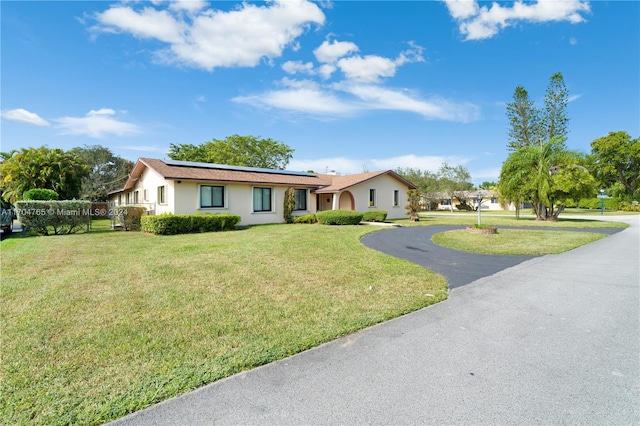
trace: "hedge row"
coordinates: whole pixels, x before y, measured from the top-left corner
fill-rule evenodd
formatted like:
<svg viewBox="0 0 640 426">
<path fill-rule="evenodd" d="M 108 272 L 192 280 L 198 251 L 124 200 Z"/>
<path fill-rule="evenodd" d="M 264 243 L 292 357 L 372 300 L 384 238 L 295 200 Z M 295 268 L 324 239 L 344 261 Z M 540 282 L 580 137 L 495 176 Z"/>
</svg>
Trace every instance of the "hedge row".
<svg viewBox="0 0 640 426">
<path fill-rule="evenodd" d="M 601 209 L 601 199 L 597 198 L 588 198 L 586 199 L 582 199 L 576 202 L 569 201 L 566 205 L 568 207 L 575 207 L 585 209 Z M 620 200 L 616 198 L 605 198 L 604 201 L 604 208 L 607 210 L 611 210 L 615 211 L 619 210 Z"/>
<path fill-rule="evenodd" d="M 305 215 L 297 216 L 293 216 L 293 223 L 300 224 L 312 224 L 317 222 L 317 219 L 315 214 L 307 214 Z"/>
<path fill-rule="evenodd" d="M 119 223 L 125 231 L 141 231 L 141 218 L 145 215 L 146 211 L 146 207 L 126 206 L 119 206 L 114 209 L 114 214 L 118 219 Z"/>
<path fill-rule="evenodd" d="M 362 220 L 366 222 L 383 222 L 385 221 L 387 216 L 387 212 L 383 210 L 370 210 L 363 213 L 363 218 Z"/>
<path fill-rule="evenodd" d="M 39 234 L 47 236 L 48 235 L 71 234 L 89 228 L 91 220 L 91 201 L 66 200 L 62 201 L 52 200 L 48 201 L 40 200 L 23 201 L 16 202 L 15 209 L 18 219 L 24 228 L 34 231 Z"/>
<path fill-rule="evenodd" d="M 59 200 L 59 195 L 56 191 L 49 189 L 34 188 L 27 191 L 23 193 L 22 199 L 26 201 L 31 200 Z"/>
<path fill-rule="evenodd" d="M 358 225 L 362 221 L 363 217 L 363 213 L 357 211 L 347 210 L 328 210 L 324 211 L 316 212 L 316 216 L 318 223 L 322 224 L 331 225 Z"/>
<path fill-rule="evenodd" d="M 640 204 L 636 200 L 631 203 L 624 201 L 620 203 L 619 208 L 621 211 L 636 212 L 640 212 Z"/>
<path fill-rule="evenodd" d="M 141 227 L 142 231 L 152 233 L 158 235 L 170 235 L 192 233 L 215 232 L 233 230 L 236 224 L 240 222 L 241 218 L 239 215 L 225 213 L 215 214 L 179 214 L 163 213 L 163 214 L 152 216 L 143 216 L 141 219 Z"/>
</svg>

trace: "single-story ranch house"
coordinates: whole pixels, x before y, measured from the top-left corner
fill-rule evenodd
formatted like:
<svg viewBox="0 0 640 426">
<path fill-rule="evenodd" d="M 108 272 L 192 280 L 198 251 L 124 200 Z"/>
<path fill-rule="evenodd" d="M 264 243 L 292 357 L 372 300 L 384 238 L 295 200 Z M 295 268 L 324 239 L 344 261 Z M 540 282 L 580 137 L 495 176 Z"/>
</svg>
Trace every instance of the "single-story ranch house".
<svg viewBox="0 0 640 426">
<path fill-rule="evenodd" d="M 241 215 L 241 225 L 284 223 L 283 204 L 285 191 L 290 187 L 294 189 L 295 199 L 294 215 L 303 215 L 325 210 L 347 209 L 365 212 L 370 209 L 387 211 L 389 218 L 406 218 L 407 191 L 417 187 L 391 170 L 348 175 L 322 174 L 171 160 L 139 158 L 123 188 L 109 193 L 109 202 L 116 206 L 123 205 L 137 205 L 146 207 L 149 214 L 160 214 L 166 212 L 181 214 L 226 212 Z"/>
</svg>

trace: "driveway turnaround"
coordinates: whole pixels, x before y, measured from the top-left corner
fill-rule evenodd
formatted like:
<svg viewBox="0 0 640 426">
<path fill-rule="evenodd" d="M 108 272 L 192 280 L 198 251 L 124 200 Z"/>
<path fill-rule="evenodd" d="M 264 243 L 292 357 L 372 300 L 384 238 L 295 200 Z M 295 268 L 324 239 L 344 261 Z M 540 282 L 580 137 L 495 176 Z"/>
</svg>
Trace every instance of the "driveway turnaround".
<svg viewBox="0 0 640 426">
<path fill-rule="evenodd" d="M 434 234 L 456 229 L 464 229 L 464 226 L 422 226 L 414 227 L 395 228 L 382 232 L 376 232 L 365 235 L 361 240 L 363 244 L 378 251 L 400 258 L 405 259 L 430 269 L 447 278 L 449 289 L 468 284 L 476 280 L 493 274 L 538 256 L 494 255 L 487 255 L 465 252 L 451 249 L 434 244 L 431 240 Z M 559 228 L 544 228 L 544 230 L 597 232 L 611 234 L 621 231 L 621 228 L 583 229 Z M 539 228 L 510 228 L 535 230 Z"/>
<path fill-rule="evenodd" d="M 640 424 L 640 217 L 622 216 L 610 219 L 631 223 L 631 227 L 601 240 L 562 254 L 532 258 L 453 290 L 446 301 L 331 342 L 289 358 L 220 381 L 115 421 L 116 425 L 307 424 L 599 424 Z"/>
</svg>

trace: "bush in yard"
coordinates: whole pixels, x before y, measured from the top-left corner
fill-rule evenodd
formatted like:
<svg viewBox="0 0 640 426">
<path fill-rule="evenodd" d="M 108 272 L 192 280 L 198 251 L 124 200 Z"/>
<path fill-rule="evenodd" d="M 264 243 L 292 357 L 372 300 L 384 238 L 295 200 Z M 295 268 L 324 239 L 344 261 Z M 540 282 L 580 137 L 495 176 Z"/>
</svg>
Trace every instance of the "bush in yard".
<svg viewBox="0 0 640 426">
<path fill-rule="evenodd" d="M 361 222 L 363 217 L 363 213 L 357 211 L 349 210 L 329 210 L 325 211 L 321 211 L 316 213 L 317 222 L 321 224 L 332 225 L 357 225 Z"/>
<path fill-rule="evenodd" d="M 388 213 L 386 211 L 382 210 L 370 210 L 363 213 L 363 218 L 362 220 L 366 222 L 384 222 L 386 219 Z"/>
<path fill-rule="evenodd" d="M 49 189 L 35 188 L 24 192 L 23 196 L 23 200 L 27 201 L 32 200 L 59 200 L 59 195 L 56 191 Z"/>
<path fill-rule="evenodd" d="M 33 200 L 25 201 L 23 200 L 16 202 L 16 210 L 18 218 L 23 227 L 42 235 L 50 235 L 69 234 L 74 233 L 89 227 L 91 218 L 91 201 L 66 200 L 62 201 L 52 200 Z"/>
<path fill-rule="evenodd" d="M 293 219 L 293 223 L 312 224 L 317 222 L 317 219 L 315 214 L 306 214 L 308 215 L 294 216 Z"/>
<path fill-rule="evenodd" d="M 141 217 L 146 214 L 146 208 L 142 207 L 128 206 L 119 206 L 114 209 L 114 214 L 117 218 L 122 227 L 126 231 L 140 231 L 141 227 Z"/>
<path fill-rule="evenodd" d="M 164 213 L 159 215 L 142 217 L 141 225 L 144 232 L 152 233 L 158 235 L 171 235 L 191 233 L 197 233 L 227 231 L 235 229 L 235 225 L 240 222 L 241 216 L 227 213 L 211 214 L 212 213 L 203 214 L 180 214 Z"/>
<path fill-rule="evenodd" d="M 420 191 L 416 189 L 412 189 L 407 192 L 408 203 L 405 208 L 406 214 L 410 216 L 410 221 L 419 221 L 419 217 L 418 212 L 420 209 L 420 204 L 421 196 Z"/>
<path fill-rule="evenodd" d="M 631 202 L 633 203 L 626 202 L 628 201 L 625 201 L 621 202 L 619 207 L 621 211 L 636 212 L 640 212 L 640 204 L 636 201 Z"/>
<path fill-rule="evenodd" d="M 582 199 L 577 203 L 577 207 L 585 209 L 601 209 L 601 200 L 598 198 L 589 198 L 587 199 Z M 612 210 L 617 211 L 619 208 L 620 200 L 616 198 L 605 198 L 604 201 L 604 206 L 606 210 Z"/>
</svg>

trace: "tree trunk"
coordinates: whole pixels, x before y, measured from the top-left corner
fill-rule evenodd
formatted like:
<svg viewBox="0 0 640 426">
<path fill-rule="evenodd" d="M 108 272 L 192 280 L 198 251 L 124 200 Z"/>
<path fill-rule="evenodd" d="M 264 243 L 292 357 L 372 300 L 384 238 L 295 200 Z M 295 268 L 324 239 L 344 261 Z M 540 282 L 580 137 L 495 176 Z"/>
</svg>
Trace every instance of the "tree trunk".
<svg viewBox="0 0 640 426">
<path fill-rule="evenodd" d="M 540 221 L 546 220 L 547 214 L 547 210 L 546 206 L 541 202 L 537 201 L 532 203 L 534 210 L 536 214 L 536 220 L 542 220 Z"/>
<path fill-rule="evenodd" d="M 552 221 L 557 222 L 560 214 L 565 208 L 565 206 L 564 205 L 560 205 L 555 212 L 555 213 L 547 218 L 548 221 Z"/>
</svg>

